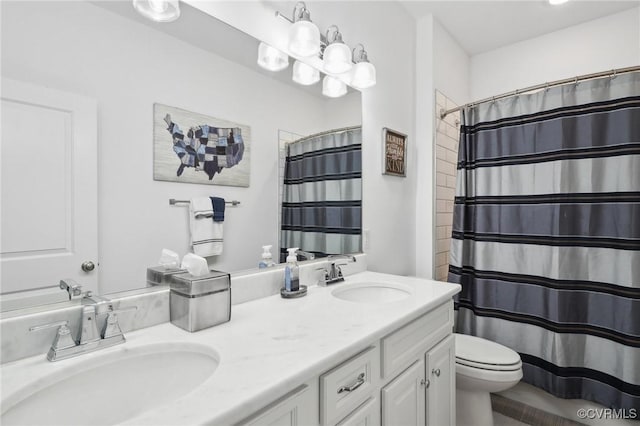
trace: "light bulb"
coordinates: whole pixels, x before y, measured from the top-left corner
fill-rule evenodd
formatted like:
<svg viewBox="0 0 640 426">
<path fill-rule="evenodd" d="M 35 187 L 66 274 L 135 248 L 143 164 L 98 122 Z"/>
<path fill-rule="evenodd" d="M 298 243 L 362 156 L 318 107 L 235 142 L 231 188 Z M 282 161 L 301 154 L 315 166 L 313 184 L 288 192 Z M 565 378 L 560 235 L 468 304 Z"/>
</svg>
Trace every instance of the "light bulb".
<svg viewBox="0 0 640 426">
<path fill-rule="evenodd" d="M 293 68 L 292 78 L 294 82 L 303 85 L 311 85 L 317 83 L 320 79 L 320 73 L 318 70 L 307 64 L 299 61 L 295 61 Z"/>
<path fill-rule="evenodd" d="M 157 13 L 161 13 L 165 12 L 168 8 L 168 4 L 166 0 L 148 0 L 150 8 L 155 12 Z"/>
<path fill-rule="evenodd" d="M 174 21 L 179 18 L 180 15 L 179 0 L 133 0 L 133 6 L 139 13 L 147 18 L 157 22 L 169 22 Z"/>
<path fill-rule="evenodd" d="M 374 86 L 376 83 L 376 69 L 372 63 L 363 61 L 364 62 L 359 62 L 353 66 L 351 85 L 356 88 L 361 89 L 365 89 Z"/>
<path fill-rule="evenodd" d="M 559 5 L 567 2 L 569 0 L 549 0 L 549 4 L 554 5 Z"/>
<path fill-rule="evenodd" d="M 347 93 L 347 88 L 345 83 L 332 76 L 325 76 L 323 80 L 323 88 L 322 92 L 324 96 L 335 98 L 343 96 Z"/>
<path fill-rule="evenodd" d="M 259 44 L 257 64 L 261 66 L 261 67 L 270 71 L 280 71 L 288 67 L 289 61 L 288 55 L 263 42 Z"/>
<path fill-rule="evenodd" d="M 328 45 L 325 49 L 323 56 L 324 64 L 324 68 L 328 73 L 339 74 L 349 71 L 352 67 L 351 56 L 351 50 L 347 45 L 341 42 L 335 42 Z"/>
<path fill-rule="evenodd" d="M 320 33 L 318 27 L 310 21 L 304 20 L 296 21 L 290 28 L 289 33 L 289 50 L 294 54 L 303 57 L 307 57 L 315 55 L 320 51 Z"/>
</svg>

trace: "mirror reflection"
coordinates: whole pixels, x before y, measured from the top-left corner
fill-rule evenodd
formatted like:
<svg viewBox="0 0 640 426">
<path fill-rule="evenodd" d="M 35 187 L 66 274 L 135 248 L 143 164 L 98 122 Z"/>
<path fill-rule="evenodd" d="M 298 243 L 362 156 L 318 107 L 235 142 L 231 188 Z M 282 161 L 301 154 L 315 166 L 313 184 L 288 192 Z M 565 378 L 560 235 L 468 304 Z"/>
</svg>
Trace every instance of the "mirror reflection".
<svg viewBox="0 0 640 426">
<path fill-rule="evenodd" d="M 163 247 L 183 255 L 190 251 L 189 207 L 168 204 L 171 198 L 182 200 L 210 196 L 241 202 L 227 207 L 224 222 L 224 247 L 220 255 L 207 258 L 210 268 L 231 272 L 258 267 L 263 245 L 272 245 L 276 262 L 281 247 L 297 244 L 303 250 L 319 254 L 360 251 L 360 179 L 357 128 L 361 121 L 361 93 L 351 90 L 339 99 L 322 96 L 320 85 L 303 86 L 292 81 L 292 65 L 277 74 L 257 66 L 259 41 L 183 3 L 180 19 L 169 23 L 155 23 L 139 15 L 128 2 L 30 2 L 8 1 L 2 3 L 2 303 L 25 290 L 32 290 L 35 304 L 68 297 L 57 285 L 61 279 L 71 278 L 88 290 L 103 294 L 146 287 L 146 268 L 157 264 Z M 174 135 L 165 128 L 155 133 L 154 105 L 163 105 L 251 128 L 244 137 L 243 164 L 247 164 L 247 186 L 238 186 L 154 180 L 154 147 L 159 143 L 156 134 L 162 132 L 174 174 L 181 159 L 174 150 Z M 227 167 L 215 172 L 216 178 L 234 169 Z M 188 132 L 192 123 L 180 121 L 183 131 Z M 310 198 L 313 192 L 326 194 L 324 198 Z M 326 189 L 318 189 L 324 174 Z M 32 147 L 25 159 L 24 146 Z M 300 242 L 291 238 L 300 232 Z M 219 128 L 237 128 L 226 124 Z"/>
</svg>

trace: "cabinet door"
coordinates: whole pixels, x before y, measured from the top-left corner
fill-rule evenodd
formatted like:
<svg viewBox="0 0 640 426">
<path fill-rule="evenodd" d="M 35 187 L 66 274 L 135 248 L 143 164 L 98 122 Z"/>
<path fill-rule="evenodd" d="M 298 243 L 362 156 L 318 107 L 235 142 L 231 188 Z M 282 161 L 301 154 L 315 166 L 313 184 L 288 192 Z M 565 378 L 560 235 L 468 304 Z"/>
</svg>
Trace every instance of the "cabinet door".
<svg viewBox="0 0 640 426">
<path fill-rule="evenodd" d="M 426 409 L 427 415 L 427 426 L 438 426 L 455 425 L 455 359 L 454 336 L 450 336 L 442 341 L 426 354 L 426 358 L 427 378 L 430 384 L 427 393 L 427 405 Z"/>
<path fill-rule="evenodd" d="M 424 363 L 421 361 L 417 361 L 381 390 L 382 400 L 382 425 L 393 426 L 421 426 L 425 424 L 425 397 L 424 378 L 425 374 Z"/>
</svg>

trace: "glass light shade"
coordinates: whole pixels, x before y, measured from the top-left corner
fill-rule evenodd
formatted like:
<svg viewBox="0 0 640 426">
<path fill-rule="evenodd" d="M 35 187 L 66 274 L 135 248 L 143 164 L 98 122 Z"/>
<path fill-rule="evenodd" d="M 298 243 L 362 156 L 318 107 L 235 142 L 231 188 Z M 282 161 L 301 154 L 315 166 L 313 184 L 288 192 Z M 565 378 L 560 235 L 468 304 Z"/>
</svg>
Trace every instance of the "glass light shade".
<svg viewBox="0 0 640 426">
<path fill-rule="evenodd" d="M 257 62 L 259 66 L 270 71 L 280 71 L 288 67 L 289 63 L 289 58 L 286 54 L 263 42 L 262 41 L 259 45 Z"/>
<path fill-rule="evenodd" d="M 133 0 L 133 6 L 139 13 L 147 18 L 157 22 L 169 22 L 174 21 L 179 18 L 180 15 L 179 0 Z"/>
<path fill-rule="evenodd" d="M 320 32 L 317 26 L 309 21 L 301 20 L 296 22 L 290 27 L 289 34 L 289 49 L 291 53 L 304 57 L 307 57 L 315 55 L 320 51 Z"/>
<path fill-rule="evenodd" d="M 323 55 L 324 65 L 324 69 L 328 72 L 334 74 L 340 74 L 348 71 L 352 68 L 351 51 L 347 44 L 337 42 L 336 43 L 332 43 L 326 47 Z"/>
<path fill-rule="evenodd" d="M 317 83 L 320 79 L 320 72 L 316 69 L 309 65 L 299 61 L 295 61 L 293 67 L 293 72 L 292 77 L 293 81 L 299 84 L 304 85 L 311 85 Z"/>
<path fill-rule="evenodd" d="M 376 70 L 374 65 L 369 62 L 363 62 L 356 63 L 353 68 L 352 75 L 351 85 L 356 88 L 361 89 L 365 89 L 374 86 L 376 83 Z"/>
<path fill-rule="evenodd" d="M 325 76 L 323 80 L 323 88 L 322 92 L 324 96 L 335 98 L 343 96 L 347 93 L 347 88 L 346 84 L 334 77 L 330 76 Z"/>
</svg>

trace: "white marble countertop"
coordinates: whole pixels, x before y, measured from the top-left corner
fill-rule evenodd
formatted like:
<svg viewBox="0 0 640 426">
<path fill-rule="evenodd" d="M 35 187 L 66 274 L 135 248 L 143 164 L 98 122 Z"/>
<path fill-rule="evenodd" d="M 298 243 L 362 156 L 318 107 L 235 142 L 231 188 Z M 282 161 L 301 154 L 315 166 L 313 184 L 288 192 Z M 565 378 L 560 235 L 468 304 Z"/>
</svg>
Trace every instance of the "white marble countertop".
<svg viewBox="0 0 640 426">
<path fill-rule="evenodd" d="M 48 362 L 43 354 L 2 365 L 2 384 L 3 400 L 42 377 L 58 373 L 76 361 L 87 363 L 94 357 L 103 357 L 126 348 L 131 349 L 157 343 L 180 346 L 185 343 L 195 343 L 212 347 L 219 359 L 219 366 L 210 378 L 191 392 L 175 401 L 142 413 L 124 423 L 139 425 L 165 425 L 226 424 L 241 420 L 294 388 L 329 369 L 405 323 L 431 310 L 448 300 L 461 289 L 459 285 L 366 271 L 348 277 L 344 283 L 323 287 L 310 287 L 308 296 L 298 299 L 283 299 L 277 295 L 234 306 L 230 322 L 195 333 L 189 333 L 168 323 L 129 333 L 125 344 L 59 362 Z M 393 303 L 373 304 L 345 301 L 332 296 L 331 292 L 338 288 L 360 282 L 395 283 L 411 287 L 413 294 L 407 298 Z M 73 409 L 72 403 L 60 409 Z"/>
</svg>

